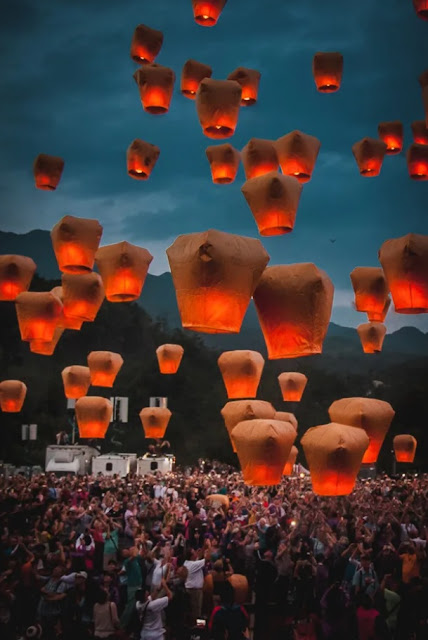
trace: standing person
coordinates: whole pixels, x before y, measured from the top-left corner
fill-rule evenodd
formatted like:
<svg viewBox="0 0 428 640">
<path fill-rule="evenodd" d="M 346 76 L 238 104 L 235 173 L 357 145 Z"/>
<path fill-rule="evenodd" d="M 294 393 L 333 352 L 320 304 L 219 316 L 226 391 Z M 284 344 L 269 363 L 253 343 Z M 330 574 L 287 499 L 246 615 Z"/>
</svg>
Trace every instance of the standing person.
<svg viewBox="0 0 428 640">
<path fill-rule="evenodd" d="M 120 624 L 115 603 L 109 600 L 108 593 L 104 590 L 100 590 L 98 597 L 93 609 L 94 637 L 103 639 L 108 638 L 114 635 L 118 629 Z"/>
<path fill-rule="evenodd" d="M 248 624 L 248 615 L 244 607 L 234 603 L 234 590 L 231 584 L 226 582 L 223 590 L 222 590 L 220 606 L 215 607 L 211 615 L 208 627 L 213 640 L 243 640 L 249 637 Z"/>
<path fill-rule="evenodd" d="M 187 569 L 188 575 L 185 583 L 185 587 L 189 597 L 190 611 L 191 618 L 193 623 L 201 616 L 203 596 L 204 570 L 206 560 L 202 557 L 203 549 L 196 553 L 196 550 L 189 548 L 186 553 L 186 559 L 183 566 Z"/>
<path fill-rule="evenodd" d="M 139 616 L 141 627 L 141 631 L 140 640 L 164 640 L 165 636 L 165 630 L 163 626 L 162 616 L 162 612 L 167 606 L 172 597 L 172 593 L 169 588 L 165 580 L 162 580 L 161 586 L 167 595 L 159 598 L 153 598 L 147 589 L 143 589 L 140 596 L 137 601 L 136 606 L 137 612 Z"/>
<path fill-rule="evenodd" d="M 138 548 L 134 546 L 127 553 L 128 556 L 124 562 L 122 571 L 126 573 L 127 579 L 127 600 L 126 605 L 120 620 L 122 627 L 126 627 L 130 621 L 136 602 L 136 594 L 144 585 L 144 578 L 141 559 L 139 555 Z"/>
</svg>

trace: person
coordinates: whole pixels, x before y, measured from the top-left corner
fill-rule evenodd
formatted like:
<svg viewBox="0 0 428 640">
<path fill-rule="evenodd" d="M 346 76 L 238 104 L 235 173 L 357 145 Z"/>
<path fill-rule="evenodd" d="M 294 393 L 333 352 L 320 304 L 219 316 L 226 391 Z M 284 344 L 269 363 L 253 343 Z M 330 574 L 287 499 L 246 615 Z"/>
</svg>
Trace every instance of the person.
<svg viewBox="0 0 428 640">
<path fill-rule="evenodd" d="M 145 589 L 141 590 L 137 596 L 136 609 L 139 617 L 141 628 L 140 640 L 163 640 L 165 632 L 163 625 L 162 612 L 168 606 L 169 602 L 172 598 L 172 594 L 165 580 L 162 579 L 161 586 L 166 595 L 162 597 L 158 598 L 150 595 L 149 590 Z"/>
<path fill-rule="evenodd" d="M 361 566 L 354 575 L 352 583 L 356 595 L 359 596 L 366 594 L 373 598 L 379 587 L 378 579 L 375 571 L 371 563 L 371 559 L 369 555 L 363 555 L 361 558 Z"/>
<path fill-rule="evenodd" d="M 203 549 L 198 552 L 190 547 L 186 553 L 186 559 L 183 566 L 187 569 L 187 578 L 185 583 L 185 587 L 189 597 L 190 607 L 190 615 L 193 621 L 194 621 L 201 616 L 202 607 L 204 575 L 203 570 L 205 566 L 206 559 L 203 557 L 204 549 Z"/>
<path fill-rule="evenodd" d="M 244 607 L 234 602 L 234 591 L 232 585 L 227 582 L 223 586 L 221 593 L 221 601 L 220 605 L 214 608 L 211 615 L 208 626 L 210 632 L 213 640 L 244 640 L 244 638 L 249 638 L 249 632 L 248 627 L 249 617 Z"/>
<path fill-rule="evenodd" d="M 93 615 L 94 637 L 103 639 L 113 636 L 120 626 L 116 604 L 110 601 L 106 590 L 100 589 L 97 600 L 93 609 Z"/>
</svg>

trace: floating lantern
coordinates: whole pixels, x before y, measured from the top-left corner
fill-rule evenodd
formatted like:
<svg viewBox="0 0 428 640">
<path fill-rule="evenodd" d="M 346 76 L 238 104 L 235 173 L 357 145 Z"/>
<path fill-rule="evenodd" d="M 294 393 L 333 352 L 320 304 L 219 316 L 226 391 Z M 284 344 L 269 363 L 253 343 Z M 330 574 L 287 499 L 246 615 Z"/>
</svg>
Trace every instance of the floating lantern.
<svg viewBox="0 0 428 640">
<path fill-rule="evenodd" d="M 49 356 L 53 355 L 57 345 L 64 331 L 64 328 L 57 326 L 55 329 L 52 340 L 48 341 L 40 340 L 30 340 L 30 351 L 37 354 L 42 355 Z"/>
<path fill-rule="evenodd" d="M 241 350 L 223 352 L 218 359 L 218 365 L 220 369 L 226 389 L 227 395 L 229 399 L 245 398 L 255 398 L 260 381 L 265 362 L 261 354 L 255 351 Z"/>
<path fill-rule="evenodd" d="M 172 344 L 165 344 L 157 347 L 156 353 L 158 360 L 160 372 L 162 374 L 174 374 L 178 371 L 184 352 L 182 345 Z"/>
<path fill-rule="evenodd" d="M 54 226 L 51 232 L 51 236 L 53 247 L 60 271 L 67 273 L 82 273 L 91 272 L 94 264 L 95 254 L 99 245 L 103 229 L 97 220 L 80 218 L 69 216 L 65 216 Z"/>
<path fill-rule="evenodd" d="M 391 304 L 391 297 L 390 299 L 389 295 L 381 312 L 375 311 L 371 311 L 367 312 L 367 317 L 370 322 L 374 321 L 383 323 L 385 320 Z"/>
<path fill-rule="evenodd" d="M 143 24 L 139 24 L 135 29 L 131 43 L 130 56 L 136 62 L 140 64 L 153 63 L 160 51 L 163 43 L 163 32 L 151 28 Z"/>
<path fill-rule="evenodd" d="M 276 140 L 276 147 L 280 166 L 283 174 L 297 178 L 299 182 L 304 183 L 308 182 L 311 178 L 321 145 L 320 141 L 315 137 L 298 131 L 294 131 Z"/>
<path fill-rule="evenodd" d="M 278 377 L 279 384 L 282 394 L 283 400 L 286 402 L 300 402 L 308 380 L 304 374 L 297 372 L 283 372 Z"/>
<path fill-rule="evenodd" d="M 383 122 L 378 125 L 378 130 L 379 138 L 387 145 L 386 154 L 389 155 L 397 154 L 401 152 L 403 145 L 403 139 L 404 135 L 402 122 L 398 121 L 392 121 L 390 122 Z"/>
<path fill-rule="evenodd" d="M 338 91 L 341 84 L 343 69 L 343 57 L 341 53 L 337 52 L 319 52 L 314 55 L 312 68 L 315 82 L 318 91 L 324 93 L 330 93 Z"/>
<path fill-rule="evenodd" d="M 50 292 L 23 292 L 18 295 L 15 302 L 18 321 L 22 340 L 26 341 L 39 340 L 45 342 L 49 342 L 53 339 L 55 330 L 62 314 L 63 307 L 61 301 L 54 295 Z"/>
<path fill-rule="evenodd" d="M 419 83 L 422 89 L 424 89 L 427 85 L 428 87 L 428 70 L 427 68 L 419 77 Z"/>
<path fill-rule="evenodd" d="M 413 4 L 416 12 L 419 17 L 424 20 L 428 20 L 428 0 L 413 0 Z"/>
<path fill-rule="evenodd" d="M 261 176 L 273 171 L 277 172 L 279 165 L 277 152 L 274 142 L 270 140 L 251 138 L 241 152 L 242 162 L 247 180 Z"/>
<path fill-rule="evenodd" d="M 237 400 L 226 403 L 221 412 L 232 446 L 234 452 L 237 452 L 231 435 L 234 428 L 238 423 L 245 421 L 257 419 L 276 419 L 274 417 L 276 413 L 274 408 L 271 403 L 265 401 L 255 400 Z"/>
<path fill-rule="evenodd" d="M 160 439 L 164 437 L 168 424 L 172 414 L 169 409 L 160 407 L 146 407 L 140 411 L 139 415 L 145 434 L 145 438 L 149 438 Z"/>
<path fill-rule="evenodd" d="M 27 391 L 26 385 L 22 382 L 18 380 L 6 380 L 1 382 L 0 383 L 0 407 L 3 412 L 14 413 L 20 412 L 24 403 Z"/>
<path fill-rule="evenodd" d="M 241 102 L 241 106 L 249 106 L 254 105 L 257 101 L 259 84 L 261 75 L 259 71 L 242 67 L 239 67 L 228 75 L 227 79 L 238 82 L 242 88 Z"/>
<path fill-rule="evenodd" d="M 82 319 L 72 317 L 68 317 L 64 315 L 64 307 L 58 322 L 58 328 L 68 329 L 73 330 L 80 330 L 83 323 Z M 63 303 L 63 290 L 62 286 L 57 286 L 52 289 L 51 292 L 54 295 Z"/>
<path fill-rule="evenodd" d="M 379 175 L 381 170 L 382 165 L 387 149 L 386 143 L 381 140 L 366 137 L 352 146 L 352 151 L 359 168 L 360 174 L 364 177 L 375 177 Z"/>
<path fill-rule="evenodd" d="M 139 88 L 140 96 L 144 111 L 156 115 L 163 114 L 168 111 L 172 97 L 175 80 L 175 72 L 171 69 L 154 63 L 152 64 L 147 64 L 137 70 L 133 76 Z"/>
<path fill-rule="evenodd" d="M 113 302 L 127 302 L 135 300 L 139 298 L 147 275 L 148 269 L 153 257 L 146 249 L 136 246 L 125 241 L 99 248 L 96 254 L 96 264 L 104 284 L 105 294 L 108 301 Z"/>
<path fill-rule="evenodd" d="M 408 149 L 406 155 L 409 175 L 411 179 L 419 181 L 424 181 L 428 180 L 428 146 L 423 144 L 412 143 Z"/>
<path fill-rule="evenodd" d="M 372 354 L 381 352 L 386 332 L 386 326 L 380 322 L 370 322 L 368 323 L 360 324 L 357 328 L 357 332 L 359 336 L 364 353 Z"/>
<path fill-rule="evenodd" d="M 291 423 L 292 425 L 295 429 L 297 432 L 298 426 L 298 422 L 294 414 L 289 412 L 280 411 L 276 411 L 274 417 L 275 420 L 280 420 Z"/>
<path fill-rule="evenodd" d="M 240 574 L 234 573 L 225 580 L 232 586 L 234 598 L 234 604 L 239 605 L 243 605 L 248 602 L 249 586 L 247 577 Z M 213 597 L 214 593 L 214 582 L 212 573 L 208 573 L 204 578 L 203 591 L 203 598 L 204 608 L 208 611 L 212 611 L 214 607 Z"/>
<path fill-rule="evenodd" d="M 113 387 L 117 375 L 123 364 L 123 359 L 119 354 L 107 351 L 93 351 L 88 356 L 87 360 L 91 378 L 91 383 L 93 386 L 106 387 Z"/>
<path fill-rule="evenodd" d="M 412 435 L 406 434 L 401 434 L 394 437 L 393 442 L 394 449 L 396 461 L 402 463 L 413 463 L 414 461 L 417 445 L 417 440 Z"/>
<path fill-rule="evenodd" d="M 201 81 L 205 78 L 210 78 L 212 75 L 212 68 L 208 65 L 190 59 L 186 61 L 183 67 L 181 77 L 181 91 L 184 96 L 190 99 L 194 100 Z"/>
<path fill-rule="evenodd" d="M 36 264 L 31 258 L 18 255 L 11 255 L 0 255 L 0 301 L 14 301 L 19 294 L 28 290 L 32 279 L 36 269 Z"/>
<path fill-rule="evenodd" d="M 389 290 L 383 270 L 379 267 L 357 267 L 351 272 L 350 277 L 355 295 L 355 306 L 357 311 L 369 313 L 382 313 L 388 298 Z"/>
<path fill-rule="evenodd" d="M 206 149 L 206 153 L 211 169 L 212 179 L 215 184 L 228 184 L 234 181 L 239 167 L 240 159 L 240 153 L 229 144 L 223 144 L 214 146 L 210 146 Z"/>
<path fill-rule="evenodd" d="M 160 150 L 157 146 L 139 139 L 135 139 L 127 149 L 127 167 L 128 175 L 133 178 L 139 180 L 147 180 L 151 174 L 160 154 Z"/>
<path fill-rule="evenodd" d="M 214 139 L 222 139 L 230 137 L 234 134 L 237 124 L 241 101 L 242 89 L 238 82 L 230 80 L 217 80 L 210 78 L 204 78 L 200 83 L 196 95 L 196 108 L 198 117 L 204 133 L 207 137 Z"/>
<path fill-rule="evenodd" d="M 206 27 L 211 27 L 216 24 L 225 5 L 228 0 L 192 0 L 193 13 L 195 22 L 200 25 Z"/>
<path fill-rule="evenodd" d="M 35 185 L 37 189 L 52 191 L 56 189 L 60 181 L 64 166 L 64 161 L 62 158 L 45 154 L 39 154 L 34 161 L 33 169 L 35 181 Z"/>
<path fill-rule="evenodd" d="M 88 367 L 77 365 L 73 365 L 63 369 L 62 374 L 61 373 L 64 387 L 64 391 L 66 398 L 73 399 L 81 398 L 87 394 L 91 381 L 90 371 Z"/>
<path fill-rule="evenodd" d="M 94 272 L 87 274 L 63 274 L 62 279 L 62 292 L 63 312 L 65 317 L 74 318 L 80 321 L 85 321 L 90 322 L 94 321 L 101 306 L 104 299 L 104 289 L 102 280 L 99 274 Z"/>
<path fill-rule="evenodd" d="M 290 454 L 286 463 L 283 470 L 283 474 L 284 476 L 288 476 L 292 475 L 294 467 L 297 457 L 298 453 L 298 449 L 293 444 Z"/>
<path fill-rule="evenodd" d="M 78 425 L 79 433 L 80 438 L 100 439 L 104 438 L 112 418 L 113 408 L 111 401 L 103 397 L 91 396 L 85 396 L 76 400 L 75 409 L 76 420 Z"/>
<path fill-rule="evenodd" d="M 418 144 L 428 145 L 428 128 L 424 120 L 414 121 L 411 126 L 414 142 Z"/>
<path fill-rule="evenodd" d="M 206 503 L 210 508 L 217 509 L 223 508 L 226 512 L 229 508 L 230 501 L 227 495 L 219 494 L 210 494 L 205 499 Z"/>
</svg>

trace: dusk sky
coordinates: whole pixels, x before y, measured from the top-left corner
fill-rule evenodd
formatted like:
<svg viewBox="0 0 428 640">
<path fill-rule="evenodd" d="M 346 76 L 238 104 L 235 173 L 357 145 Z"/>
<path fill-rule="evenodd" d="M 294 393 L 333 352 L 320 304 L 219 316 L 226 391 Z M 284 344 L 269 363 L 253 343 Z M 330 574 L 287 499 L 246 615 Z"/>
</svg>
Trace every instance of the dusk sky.
<svg viewBox="0 0 428 640">
<path fill-rule="evenodd" d="M 203 136 L 194 104 L 179 93 L 181 66 L 189 57 L 213 66 L 213 78 L 222 79 L 240 65 L 260 70 L 261 76 L 258 104 L 241 110 L 235 135 L 227 141 L 240 150 L 251 137 L 275 139 L 297 128 L 321 139 L 321 149 L 312 180 L 304 186 L 293 233 L 262 240 L 274 264 L 311 261 L 328 272 L 336 287 L 333 321 L 354 326 L 365 321 L 365 315 L 353 311 L 349 272 L 356 266 L 378 266 L 377 251 L 384 240 L 411 232 L 428 234 L 428 183 L 414 182 L 409 178 L 404 154 L 386 157 L 379 178 L 361 178 L 350 147 L 364 136 L 377 137 L 377 124 L 382 121 L 401 119 L 405 128 L 405 149 L 412 142 L 410 122 L 425 117 L 418 77 L 428 66 L 428 24 L 417 17 L 411 0 L 341 2 L 337 0 L 229 0 L 215 28 L 202 28 L 193 21 L 191 0 L 61 0 L 2 0 L 0 32 L 2 65 L 0 113 L 1 117 L 0 229 L 21 233 L 37 228 L 49 229 L 65 214 L 98 219 L 104 228 L 102 244 L 126 240 L 147 248 L 155 256 L 149 272 L 157 275 L 169 269 L 164 251 L 178 235 L 211 228 L 259 238 L 255 222 L 240 190 L 245 179 L 242 165 L 233 185 L 213 185 L 204 149 L 215 142 Z M 157 116 L 143 112 L 133 74 L 137 67 L 128 54 L 133 31 L 140 22 L 164 32 L 164 44 L 156 62 L 174 69 L 177 81 L 169 113 Z M 316 51 L 341 51 L 345 59 L 341 91 L 327 95 L 317 93 L 312 74 L 312 58 Z M 150 178 L 146 183 L 131 179 L 126 172 L 126 149 L 135 137 L 158 145 L 162 152 Z M 38 191 L 34 186 L 31 163 L 39 152 L 62 156 L 66 162 L 62 179 L 56 192 Z M 388 330 L 412 324 L 428 332 L 428 315 L 406 316 L 390 313 L 387 319 Z"/>
</svg>

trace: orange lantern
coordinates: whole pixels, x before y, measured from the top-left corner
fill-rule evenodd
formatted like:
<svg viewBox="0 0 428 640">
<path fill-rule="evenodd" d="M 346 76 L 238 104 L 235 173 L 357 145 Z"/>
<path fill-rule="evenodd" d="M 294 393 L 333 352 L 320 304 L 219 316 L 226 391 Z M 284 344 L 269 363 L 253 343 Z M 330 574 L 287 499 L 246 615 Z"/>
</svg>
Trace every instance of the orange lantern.
<svg viewBox="0 0 428 640">
<path fill-rule="evenodd" d="M 425 113 L 425 123 L 428 128 L 428 85 L 427 85 L 423 87 L 422 91 L 422 95 Z"/>
<path fill-rule="evenodd" d="M 75 409 L 75 413 L 79 431 L 80 438 L 95 438 L 102 439 L 104 438 L 112 418 L 113 408 L 111 401 L 103 397 L 91 396 L 85 396 L 76 400 Z"/>
<path fill-rule="evenodd" d="M 390 289 L 396 312 L 407 314 L 428 313 L 428 235 L 409 234 L 402 237 L 385 241 L 379 251 L 379 259 L 381 263 Z"/>
<path fill-rule="evenodd" d="M 42 340 L 40 341 L 48 342 L 53 339 L 55 330 L 61 317 L 63 308 L 61 301 L 54 295 L 50 292 L 23 292 L 18 295 L 15 302 L 17 315 L 22 341 Z"/>
<path fill-rule="evenodd" d="M 417 440 L 412 435 L 406 434 L 401 434 L 394 437 L 393 442 L 394 449 L 396 461 L 402 463 L 413 463 L 415 456 L 417 445 Z"/>
<path fill-rule="evenodd" d="M 255 398 L 260 381 L 265 362 L 261 354 L 255 351 L 241 350 L 223 352 L 218 359 L 218 365 L 220 369 L 226 389 L 227 395 L 229 399 L 245 398 Z"/>
<path fill-rule="evenodd" d="M 204 78 L 210 78 L 212 75 L 212 68 L 208 65 L 190 59 L 186 61 L 183 67 L 181 77 L 181 91 L 184 96 L 190 99 L 194 100 L 200 83 Z"/>
<path fill-rule="evenodd" d="M 389 122 L 383 122 L 378 125 L 378 130 L 379 138 L 387 145 L 386 154 L 391 155 L 396 154 L 401 152 L 403 145 L 403 138 L 404 134 L 403 129 L 403 124 L 399 121 L 393 121 Z"/>
<path fill-rule="evenodd" d="M 319 52 L 314 55 L 312 68 L 315 82 L 318 91 L 324 93 L 330 93 L 338 91 L 341 84 L 343 69 L 343 57 L 341 53 L 337 52 Z"/>
<path fill-rule="evenodd" d="M 258 419 L 275 419 L 275 410 L 271 403 L 265 401 L 253 400 L 238 400 L 226 403 L 221 412 L 232 446 L 234 452 L 236 452 L 236 448 L 231 435 L 234 428 L 240 422 Z"/>
<path fill-rule="evenodd" d="M 160 154 L 160 150 L 157 146 L 139 139 L 135 139 L 128 148 L 127 153 L 127 167 L 128 175 L 133 178 L 139 180 L 147 180 L 151 174 Z"/>
<path fill-rule="evenodd" d="M 355 295 L 355 306 L 357 311 L 369 313 L 382 313 L 388 300 L 389 290 L 383 270 L 379 267 L 357 267 L 351 272 L 350 277 Z"/>
<path fill-rule="evenodd" d="M 162 374 L 174 374 L 178 371 L 184 352 L 182 345 L 172 344 L 165 344 L 157 347 L 156 353 L 158 360 L 160 372 Z"/>
<path fill-rule="evenodd" d="M 90 372 L 91 382 L 92 386 L 107 387 L 113 387 L 117 375 L 123 364 L 123 359 L 119 354 L 106 351 L 94 351 L 89 354 L 87 359 Z"/>
<path fill-rule="evenodd" d="M 412 143 L 408 149 L 406 155 L 409 175 L 411 179 L 419 181 L 424 181 L 428 180 L 428 146 L 423 144 Z"/>
<path fill-rule="evenodd" d="M 36 269 L 36 264 L 31 258 L 18 255 L 0 255 L 0 301 L 14 301 L 19 294 L 28 290 L 32 279 Z"/>
<path fill-rule="evenodd" d="M 428 20 L 428 0 L 413 0 L 413 3 L 415 10 L 417 14 L 421 19 Z"/>
<path fill-rule="evenodd" d="M 61 373 L 64 387 L 64 391 L 66 398 L 73 399 L 81 398 L 87 394 L 91 381 L 90 371 L 88 367 L 77 365 L 73 365 L 63 369 L 62 374 Z"/>
<path fill-rule="evenodd" d="M 242 87 L 241 106 L 249 106 L 254 105 L 257 101 L 259 84 L 261 75 L 259 71 L 242 67 L 239 67 L 228 75 L 227 79 L 235 81 Z"/>
<path fill-rule="evenodd" d="M 297 372 L 283 372 L 278 377 L 279 384 L 282 394 L 283 400 L 286 402 L 300 402 L 308 380 L 304 374 Z"/>
<path fill-rule="evenodd" d="M 374 321 L 383 323 L 385 320 L 391 304 L 391 298 L 388 296 L 383 309 L 381 312 L 375 311 L 373 311 L 367 312 L 367 317 L 370 322 Z"/>
<path fill-rule="evenodd" d="M 241 152 L 242 162 L 247 180 L 264 175 L 272 171 L 277 172 L 279 165 L 277 152 L 274 142 L 270 140 L 251 138 Z"/>
<path fill-rule="evenodd" d="M 228 184 L 234 181 L 239 167 L 240 157 L 240 153 L 229 144 L 225 144 L 212 146 L 207 147 L 206 152 L 207 157 L 210 164 L 212 177 L 213 182 L 217 184 Z"/>
<path fill-rule="evenodd" d="M 386 143 L 381 140 L 365 137 L 360 141 L 355 143 L 352 147 L 352 151 L 359 168 L 360 174 L 364 177 L 375 177 L 379 175 L 381 170 L 382 165 L 387 149 Z"/>
<path fill-rule="evenodd" d="M 291 358 L 321 353 L 322 345 L 328 329 L 332 308 L 334 287 L 328 275 L 309 262 L 300 264 L 280 265 L 266 268 L 254 293 L 254 301 L 270 359 Z"/>
<path fill-rule="evenodd" d="M 414 142 L 418 144 L 428 145 L 428 128 L 424 120 L 414 121 L 411 126 L 413 135 Z"/>
<path fill-rule="evenodd" d="M 55 190 L 59 183 L 61 178 L 64 166 L 64 161 L 62 158 L 40 153 L 36 158 L 34 162 L 33 168 L 36 188 L 43 190 L 47 190 L 51 191 Z"/>
<path fill-rule="evenodd" d="M 141 294 L 150 264 L 154 257 L 145 249 L 124 241 L 119 243 L 108 245 L 99 249 L 96 254 L 96 264 L 104 284 L 106 299 L 111 302 L 126 302 L 137 300 Z"/>
<path fill-rule="evenodd" d="M 228 0 L 192 0 L 193 13 L 195 22 L 200 25 L 206 27 L 211 27 L 216 24 L 223 9 L 227 1 Z"/>
<path fill-rule="evenodd" d="M 164 437 L 168 424 L 172 414 L 169 409 L 160 407 L 145 407 L 140 411 L 139 415 L 145 434 L 145 438 L 149 438 L 160 439 Z"/>
<path fill-rule="evenodd" d="M 243 319 L 256 285 L 268 261 L 269 257 L 259 240 L 234 235 L 214 230 L 179 236 L 166 252 L 168 257 L 177 298 L 178 307 L 183 327 L 189 329 L 206 333 L 239 333 Z"/>
<path fill-rule="evenodd" d="M 386 326 L 380 322 L 371 322 L 367 323 L 361 324 L 356 328 L 363 348 L 364 353 L 372 354 L 381 352 L 386 332 Z"/>
<path fill-rule="evenodd" d="M 294 414 L 289 412 L 280 411 L 276 411 L 274 417 L 275 420 L 280 420 L 291 423 L 297 433 L 298 427 L 298 422 Z"/>
<path fill-rule="evenodd" d="M 60 271 L 67 273 L 84 273 L 92 271 L 95 255 L 99 245 L 103 229 L 97 220 L 80 218 L 69 216 L 65 216 L 54 226 L 51 232 L 51 237 L 54 250 Z"/>
<path fill-rule="evenodd" d="M 293 229 L 302 190 L 302 186 L 295 177 L 285 176 L 273 171 L 267 174 L 253 178 L 244 183 L 241 189 L 255 219 L 260 235 L 265 236 L 281 235 L 292 231 Z"/>
<path fill-rule="evenodd" d="M 151 28 L 143 24 L 139 24 L 135 29 L 131 43 L 130 55 L 133 60 L 139 64 L 153 63 L 160 51 L 163 43 L 163 32 Z"/>
<path fill-rule="evenodd" d="M 229 499 L 227 495 L 219 494 L 212 494 L 207 496 L 205 500 L 207 505 L 214 509 L 224 508 L 226 512 L 229 508 L 230 503 Z"/>
<path fill-rule="evenodd" d="M 104 289 L 102 280 L 99 274 L 93 272 L 88 274 L 63 274 L 62 279 L 62 292 L 63 312 L 65 317 L 77 319 L 79 321 L 86 321 L 90 322 L 94 321 L 104 299 Z"/>
<path fill-rule="evenodd" d="M 337 422 L 361 429 L 365 431 L 369 439 L 369 445 L 361 462 L 371 464 L 376 462 L 381 448 L 394 416 L 395 412 L 388 402 L 370 398 L 353 397 L 355 398 L 343 398 L 332 403 L 329 409 L 329 415 L 332 422 Z"/>
<path fill-rule="evenodd" d="M 40 340 L 30 340 L 30 351 L 37 354 L 49 356 L 53 355 L 59 340 L 64 332 L 64 328 L 59 326 L 55 328 L 54 334 L 52 340 L 48 341 Z"/>
<path fill-rule="evenodd" d="M 283 470 L 283 475 L 285 476 L 289 476 L 293 474 L 294 465 L 295 465 L 298 453 L 298 451 L 297 447 L 293 446 L 291 450 L 290 454 L 286 463 Z"/>
<path fill-rule="evenodd" d="M 204 134 L 208 137 L 214 139 L 222 139 L 230 137 L 234 134 L 237 124 L 240 107 L 242 91 L 241 86 L 236 81 L 228 80 L 217 80 L 210 78 L 204 78 L 200 83 L 196 95 L 196 108 L 199 120 Z"/>
<path fill-rule="evenodd" d="M 143 66 L 136 71 L 133 76 L 139 88 L 140 96 L 144 111 L 156 115 L 163 114 L 168 112 L 173 92 L 175 80 L 175 74 L 173 70 L 155 63 L 151 63 Z"/>
<path fill-rule="evenodd" d="M 419 77 L 419 83 L 422 89 L 424 89 L 427 85 L 428 87 L 428 69 L 426 69 Z"/>
<path fill-rule="evenodd" d="M 276 147 L 280 166 L 283 174 L 297 178 L 302 183 L 308 182 L 311 178 L 321 145 L 320 141 L 316 137 L 305 134 L 299 131 L 294 131 L 276 140 Z"/>
<path fill-rule="evenodd" d="M 80 330 L 80 329 L 84 321 L 78 318 L 66 317 L 64 314 L 64 307 L 62 313 L 58 321 L 58 328 L 73 330 Z M 62 286 L 57 286 L 52 289 L 51 292 L 54 295 L 63 303 L 63 290 Z"/>
<path fill-rule="evenodd" d="M 24 403 L 27 391 L 26 385 L 22 382 L 18 380 L 6 380 L 0 383 L 0 407 L 3 412 L 14 413 L 20 412 Z"/>
</svg>

